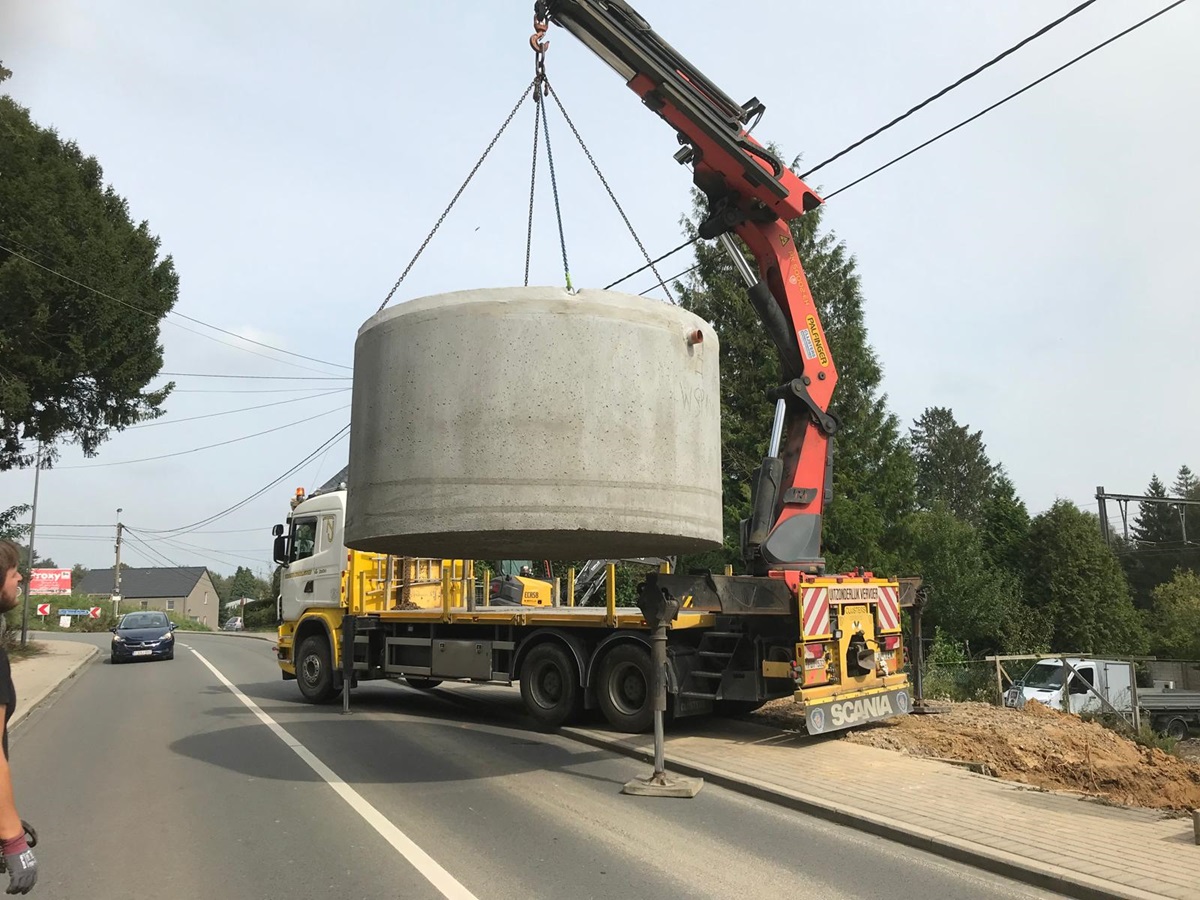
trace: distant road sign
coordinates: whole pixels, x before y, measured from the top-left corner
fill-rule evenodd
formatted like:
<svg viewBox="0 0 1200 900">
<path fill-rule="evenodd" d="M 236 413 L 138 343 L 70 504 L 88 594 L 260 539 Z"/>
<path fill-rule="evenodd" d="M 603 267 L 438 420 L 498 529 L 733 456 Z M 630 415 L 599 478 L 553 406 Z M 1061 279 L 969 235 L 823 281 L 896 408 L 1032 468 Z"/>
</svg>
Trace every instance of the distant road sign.
<svg viewBox="0 0 1200 900">
<path fill-rule="evenodd" d="M 98 619 L 101 614 L 101 608 L 97 606 L 98 607 L 91 607 L 88 612 L 90 618 L 94 619 Z"/>
<path fill-rule="evenodd" d="M 88 609 L 59 609 L 59 616 L 89 616 L 92 612 Z"/>
<path fill-rule="evenodd" d="M 49 603 L 37 604 L 37 615 L 41 616 L 45 616 L 50 614 L 50 610 L 51 606 Z"/>
</svg>

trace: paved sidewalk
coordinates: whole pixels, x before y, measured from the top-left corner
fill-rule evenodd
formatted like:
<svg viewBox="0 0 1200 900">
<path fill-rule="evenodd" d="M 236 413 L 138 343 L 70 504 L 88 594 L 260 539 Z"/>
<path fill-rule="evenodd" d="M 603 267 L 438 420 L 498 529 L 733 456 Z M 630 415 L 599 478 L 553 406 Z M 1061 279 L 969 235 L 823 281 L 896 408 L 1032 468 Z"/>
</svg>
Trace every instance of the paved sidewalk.
<svg viewBox="0 0 1200 900">
<path fill-rule="evenodd" d="M 94 645 L 82 642 L 46 639 L 38 637 L 33 642 L 44 648 L 45 653 L 21 659 L 13 659 L 11 667 L 13 681 L 17 696 L 17 709 L 9 721 L 10 728 L 27 715 L 63 682 L 72 677 L 99 652 Z"/>
<path fill-rule="evenodd" d="M 1043 791 L 977 774 L 953 765 L 831 739 L 785 734 L 750 722 L 708 719 L 694 724 L 680 723 L 667 740 L 667 770 L 702 776 L 715 783 L 1050 889 L 1080 897 L 1161 898 L 1200 898 L 1200 847 L 1194 844 L 1192 819 L 1104 805 L 1069 794 Z M 592 744 L 650 760 L 653 744 L 648 736 L 630 736 L 587 728 L 567 728 L 562 731 Z"/>
</svg>

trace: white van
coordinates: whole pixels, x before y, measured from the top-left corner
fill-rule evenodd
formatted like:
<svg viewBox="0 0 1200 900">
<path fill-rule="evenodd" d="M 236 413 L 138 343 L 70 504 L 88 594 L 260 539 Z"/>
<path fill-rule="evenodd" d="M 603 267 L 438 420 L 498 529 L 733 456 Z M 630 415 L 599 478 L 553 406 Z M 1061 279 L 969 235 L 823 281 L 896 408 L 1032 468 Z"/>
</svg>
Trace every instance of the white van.
<svg viewBox="0 0 1200 900">
<path fill-rule="evenodd" d="M 1088 688 L 1089 684 L 1118 711 L 1125 712 L 1130 709 L 1132 692 L 1130 663 L 1124 661 L 1069 657 L 1065 659 L 1078 673 L 1069 675 L 1068 690 L 1070 713 L 1101 712 L 1107 709 Z M 1045 658 L 1039 660 L 1007 690 L 1004 700 L 1006 707 L 1019 708 L 1030 700 L 1035 700 L 1053 709 L 1062 709 L 1064 674 L 1069 674 L 1061 658 Z"/>
</svg>

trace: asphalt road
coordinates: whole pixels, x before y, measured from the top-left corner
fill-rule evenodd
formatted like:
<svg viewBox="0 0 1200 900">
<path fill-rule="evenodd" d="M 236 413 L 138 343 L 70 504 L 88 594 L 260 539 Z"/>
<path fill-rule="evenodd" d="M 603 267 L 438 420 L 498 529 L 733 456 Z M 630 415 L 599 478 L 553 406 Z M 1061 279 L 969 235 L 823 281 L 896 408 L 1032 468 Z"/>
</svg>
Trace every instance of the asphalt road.
<svg viewBox="0 0 1200 900">
<path fill-rule="evenodd" d="M 268 642 L 181 632 L 175 660 L 111 666 L 105 652 L 15 728 L 10 746 L 18 808 L 40 831 L 41 880 L 34 895 L 58 900 L 336 898 L 590 898 L 803 896 L 821 898 L 1000 898 L 1052 896 L 1001 878 L 707 785 L 694 801 L 635 798 L 620 794 L 620 786 L 646 766 L 566 739 L 524 729 L 503 703 L 493 711 L 392 684 L 366 685 L 354 693 L 354 714 L 301 703 L 295 684 L 281 681 Z M 261 711 L 261 717 L 225 685 L 196 651 Z M 106 648 L 105 636 L 78 636 Z"/>
</svg>

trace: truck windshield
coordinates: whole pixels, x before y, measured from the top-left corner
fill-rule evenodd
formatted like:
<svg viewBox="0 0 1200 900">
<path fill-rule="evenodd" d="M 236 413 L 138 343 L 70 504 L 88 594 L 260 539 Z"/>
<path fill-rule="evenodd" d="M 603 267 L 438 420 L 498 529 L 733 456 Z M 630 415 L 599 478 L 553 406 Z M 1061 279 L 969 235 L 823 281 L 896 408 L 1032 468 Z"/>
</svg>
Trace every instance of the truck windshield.
<svg viewBox="0 0 1200 900">
<path fill-rule="evenodd" d="M 1031 688 L 1040 689 L 1062 688 L 1064 667 L 1051 663 L 1037 663 L 1024 676 L 1023 681 L 1024 685 Z"/>
</svg>

